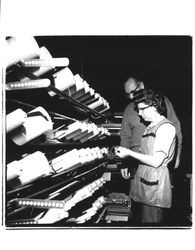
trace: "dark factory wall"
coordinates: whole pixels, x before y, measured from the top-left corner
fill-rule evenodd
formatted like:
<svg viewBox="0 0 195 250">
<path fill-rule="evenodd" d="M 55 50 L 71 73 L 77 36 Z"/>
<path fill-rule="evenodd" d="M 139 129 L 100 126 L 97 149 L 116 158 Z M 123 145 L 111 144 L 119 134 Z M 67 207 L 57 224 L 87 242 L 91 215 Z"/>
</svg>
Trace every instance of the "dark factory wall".
<svg viewBox="0 0 195 250">
<path fill-rule="evenodd" d="M 39 45 L 47 47 L 53 57 L 68 57 L 70 61 L 69 67 L 74 74 L 78 73 L 99 93 L 109 102 L 112 110 L 119 112 L 123 111 L 128 102 L 124 95 L 123 84 L 127 77 L 134 76 L 144 81 L 147 87 L 155 88 L 159 90 L 171 100 L 181 123 L 183 135 L 183 153 L 182 157 L 186 172 L 191 171 L 192 143 L 192 39 L 188 36 L 43 36 L 37 36 L 36 39 Z"/>
</svg>

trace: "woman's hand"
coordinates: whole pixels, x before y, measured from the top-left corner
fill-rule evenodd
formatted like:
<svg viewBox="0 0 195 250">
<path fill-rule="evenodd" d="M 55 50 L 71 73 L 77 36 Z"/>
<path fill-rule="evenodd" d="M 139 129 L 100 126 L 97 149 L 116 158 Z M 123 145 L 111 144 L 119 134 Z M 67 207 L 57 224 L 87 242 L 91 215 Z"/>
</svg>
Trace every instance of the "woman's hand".
<svg viewBox="0 0 195 250">
<path fill-rule="evenodd" d="M 131 175 L 130 174 L 128 171 L 128 168 L 124 168 L 126 169 L 121 169 L 121 174 L 123 178 L 128 179 L 129 179 Z"/>
<path fill-rule="evenodd" d="M 115 154 L 121 158 L 124 158 L 130 156 L 130 150 L 124 147 L 118 146 L 119 147 L 115 147 Z"/>
</svg>

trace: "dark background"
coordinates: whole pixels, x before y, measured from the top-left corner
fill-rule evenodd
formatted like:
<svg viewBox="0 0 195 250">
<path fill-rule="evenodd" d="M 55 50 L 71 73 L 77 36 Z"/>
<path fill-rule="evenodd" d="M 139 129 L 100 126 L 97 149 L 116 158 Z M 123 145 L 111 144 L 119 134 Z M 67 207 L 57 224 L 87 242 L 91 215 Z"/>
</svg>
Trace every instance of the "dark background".
<svg viewBox="0 0 195 250">
<path fill-rule="evenodd" d="M 158 89 L 171 100 L 181 124 L 183 139 L 182 168 L 186 172 L 192 172 L 192 162 L 191 160 L 192 156 L 192 38 L 188 36 L 37 36 L 35 38 L 40 47 L 45 46 L 49 51 L 53 57 L 68 57 L 70 61 L 69 67 L 74 74 L 79 74 L 84 80 L 110 103 L 111 110 L 115 112 L 122 112 L 128 103 L 128 99 L 125 98 L 123 87 L 124 82 L 129 76 L 133 76 L 143 81 L 148 88 Z"/>
<path fill-rule="evenodd" d="M 173 201 L 171 219 L 174 225 L 187 225 L 191 223 L 189 217 L 191 213 L 190 186 L 190 178 L 186 177 L 186 173 L 192 173 L 192 38 L 188 36 L 34 36 L 39 46 L 45 46 L 49 51 L 53 57 L 67 57 L 70 61 L 69 67 L 73 74 L 79 74 L 92 88 L 109 102 L 111 109 L 111 113 L 118 112 L 123 112 L 129 101 L 125 96 L 123 87 L 125 82 L 128 77 L 133 76 L 144 82 L 146 87 L 159 90 L 170 99 L 181 124 L 183 139 L 183 145 L 180 165 L 178 169 L 174 171 L 173 183 L 174 187 L 173 192 Z M 70 116 L 79 120 L 84 119 L 82 114 L 74 109 L 70 104 L 68 106 L 66 102 L 49 96 L 46 89 L 33 89 L 35 90 L 10 91 L 6 92 L 6 97 L 7 103 L 6 108 L 7 114 L 17 108 L 16 103 L 8 100 L 15 99 L 36 106 L 41 106 L 47 110 Z M 10 162 L 16 159 L 16 154 L 19 160 L 22 152 L 26 153 L 27 147 L 30 151 L 32 149 L 25 146 L 21 147 L 14 145 L 8 136 L 6 140 L 6 145 L 7 161 Z M 120 174 L 119 185 L 114 184 L 115 187 L 124 189 L 125 183 Z M 15 75 L 10 73 L 6 77 L 7 82 L 16 81 Z M 32 108 L 27 109 L 24 104 L 24 111 L 29 112 Z M 10 157 L 9 152 L 14 152 Z"/>
</svg>

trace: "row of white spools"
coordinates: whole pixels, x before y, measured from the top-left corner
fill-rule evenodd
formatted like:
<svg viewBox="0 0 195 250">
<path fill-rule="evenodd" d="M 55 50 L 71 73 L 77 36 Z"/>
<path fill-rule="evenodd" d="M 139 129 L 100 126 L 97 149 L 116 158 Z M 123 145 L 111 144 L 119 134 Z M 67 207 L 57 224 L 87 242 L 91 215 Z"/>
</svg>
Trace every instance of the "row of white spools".
<svg viewBox="0 0 195 250">
<path fill-rule="evenodd" d="M 12 132 L 11 137 L 14 143 L 20 146 L 30 141 L 43 134 L 45 134 L 48 139 L 60 139 L 64 138 L 68 140 L 78 141 L 83 143 L 88 140 L 90 140 L 96 136 L 106 135 L 110 135 L 107 129 L 100 127 L 93 123 L 82 122 L 80 121 L 76 121 L 62 129 L 57 130 L 53 133 L 53 123 L 49 115 L 45 109 L 41 107 L 37 107 L 28 113 L 24 112 L 22 109 L 18 109 L 10 113 L 6 116 L 6 133 Z"/>
<path fill-rule="evenodd" d="M 51 163 L 55 172 L 60 172 L 65 170 L 74 166 L 80 166 L 86 163 L 91 162 L 97 159 L 103 159 L 105 155 L 108 155 L 108 148 L 104 147 L 100 149 L 99 147 L 94 147 L 96 148 L 89 148 L 75 149 L 71 150 L 66 153 L 62 155 L 57 157 L 51 161 Z"/>
<path fill-rule="evenodd" d="M 24 67 L 30 67 L 27 70 L 31 71 L 35 76 L 39 77 L 59 66 L 60 67 L 65 67 L 52 75 L 55 88 L 90 108 L 98 112 L 102 113 L 110 108 L 108 102 L 91 88 L 87 82 L 78 74 L 74 75 L 68 67 L 69 63 L 69 58 L 60 58 L 56 59 L 52 57 L 49 51 L 44 47 L 39 47 L 34 37 L 13 37 L 6 40 L 5 48 L 6 54 L 5 63 L 6 69 L 18 62 L 22 63 Z M 28 184 L 44 176 L 52 175 L 55 173 L 60 173 L 75 166 L 78 167 L 86 163 L 94 161 L 98 159 L 103 159 L 108 152 L 108 148 L 104 148 L 94 147 L 96 148 L 74 149 L 67 152 L 62 155 L 55 158 L 49 162 L 44 153 L 38 151 L 28 155 L 20 160 L 15 160 L 7 165 L 7 178 L 8 182 L 17 179 L 20 186 Z M 6 116 L 6 132 L 11 133 L 11 137 L 14 143 L 18 145 L 22 145 L 43 134 L 47 135 L 53 128 L 53 123 L 49 115 L 43 107 L 38 107 L 27 113 L 20 109 L 15 110 Z M 84 122 L 77 121 L 66 127 L 65 130 L 59 130 L 55 132 L 55 138 L 61 139 L 63 137 L 67 139 L 78 140 L 82 143 L 99 135 L 109 134 L 106 129 L 97 127 L 94 123 L 88 124 Z M 86 186 L 77 192 L 70 202 L 65 204 L 67 210 L 54 209 L 50 209 L 46 217 L 42 218 L 39 223 L 51 222 L 52 218 L 56 221 L 69 214 L 66 211 L 77 203 L 82 200 L 90 196 L 97 189 L 104 184 L 105 180 L 101 178 Z M 27 76 L 19 76 L 20 81 L 6 83 L 6 90 L 14 90 L 49 87 L 51 83 L 49 79 L 44 79 L 30 80 Z M 104 198 L 100 197 L 92 204 L 92 208 L 86 211 L 85 214 L 77 219 L 77 223 L 82 223 L 92 217 L 96 212 L 105 202 Z M 56 95 L 52 90 L 47 93 L 52 97 Z"/>
<path fill-rule="evenodd" d="M 29 70 L 37 77 L 41 76 L 55 68 L 55 66 L 65 67 L 64 68 L 53 74 L 52 77 L 54 81 L 54 87 L 61 91 L 65 93 L 90 108 L 98 112 L 102 113 L 110 108 L 109 104 L 100 94 L 96 93 L 94 89 L 90 87 L 88 83 L 78 74 L 74 75 L 71 70 L 67 67 L 69 64 L 69 58 L 53 58 L 49 51 L 43 45 L 40 49 L 36 41 L 33 37 L 28 38 L 18 37 L 12 37 L 7 40 L 5 48 L 7 54 L 6 61 L 6 66 L 8 67 L 17 62 L 22 62 L 24 67 L 29 67 L 28 71 Z M 20 82 L 10 82 L 6 84 L 6 89 L 9 90 L 25 89 L 30 88 L 37 88 L 48 87 L 51 83 L 49 79 L 29 80 L 29 78 L 25 76 L 21 75 L 20 77 Z M 57 94 L 53 91 L 49 91 L 49 96 L 54 96 Z"/>
<path fill-rule="evenodd" d="M 82 224 L 89 220 L 96 214 L 99 209 L 103 207 L 103 206 L 106 202 L 106 198 L 102 196 L 98 198 L 93 202 L 91 207 L 85 211 L 84 212 L 82 215 L 75 219 L 76 218 L 69 218 L 69 213 L 67 210 L 55 208 L 51 209 L 48 210 L 46 214 L 44 214 L 41 218 L 37 218 L 37 224 L 49 224 L 54 223 L 61 220 L 65 218 L 68 218 L 68 220 L 74 222 L 78 224 Z"/>
<path fill-rule="evenodd" d="M 78 224 L 82 224 L 89 220 L 96 214 L 99 209 L 101 209 L 106 202 L 106 198 L 103 196 L 99 197 L 93 204 L 92 202 L 92 207 L 86 210 L 85 213 L 76 219 L 76 223 Z"/>
<path fill-rule="evenodd" d="M 110 135 L 110 133 L 107 128 L 99 127 L 93 123 L 88 123 L 84 121 L 76 121 L 63 129 L 57 130 L 52 133 L 47 135 L 47 138 L 56 139 L 62 140 L 63 138 L 67 140 L 78 141 L 82 143 L 83 143 L 96 137 L 100 137 L 103 135 Z"/>
<path fill-rule="evenodd" d="M 65 68 L 53 74 L 55 87 L 59 90 L 63 92 L 74 99 L 85 105 L 89 108 L 101 113 L 109 109 L 110 108 L 109 104 L 100 94 L 96 93 L 94 89 L 90 87 L 88 83 L 84 80 L 82 78 L 79 74 L 74 75 L 68 67 Z M 52 91 L 49 91 L 49 95 L 53 96 L 57 94 Z"/>
<path fill-rule="evenodd" d="M 12 132 L 11 135 L 13 142 L 20 146 L 25 144 L 26 143 L 47 132 L 48 131 L 53 129 L 53 123 L 48 113 L 45 109 L 41 107 L 38 107 L 27 113 L 25 112 L 21 109 L 17 109 L 6 116 L 6 131 L 7 133 Z"/>
<path fill-rule="evenodd" d="M 43 200 L 39 199 L 34 199 L 22 198 L 16 199 L 19 206 L 27 207 L 40 208 L 48 209 L 48 212 L 42 212 L 31 221 L 15 221 L 11 224 L 49 224 L 54 223 L 70 216 L 69 212 L 71 209 L 73 207 L 80 202 L 92 196 L 94 192 L 102 187 L 106 182 L 110 180 L 110 176 L 108 176 L 106 172 L 100 178 L 96 179 L 75 192 L 72 196 L 65 199 L 57 200 L 53 200 L 51 193 L 48 198 Z M 69 220 L 76 223 L 80 224 L 88 221 L 91 217 L 95 215 L 99 209 L 103 207 L 106 202 L 106 198 L 104 196 L 100 196 L 92 203 L 90 208 L 86 209 L 80 216 L 75 219 L 70 217 Z M 59 194 L 59 190 L 54 192 L 54 195 Z"/>
<path fill-rule="evenodd" d="M 9 68 L 11 66 L 16 63 L 21 62 L 22 62 L 25 67 L 36 67 L 36 70 L 33 70 L 33 74 L 38 77 L 42 75 L 55 68 L 56 59 L 52 58 L 52 56 L 45 46 L 39 47 L 39 46 L 34 37 L 28 36 L 18 36 L 16 37 L 11 37 L 6 40 L 5 45 L 5 56 L 6 54 L 5 61 L 5 67 Z M 60 66 L 68 66 L 69 64 L 69 59 L 67 58 L 61 58 L 56 60 L 58 63 L 60 59 Z M 28 80 L 28 77 L 21 76 L 21 80 Z M 36 62 L 36 59 L 40 59 L 38 60 Z"/>
<path fill-rule="evenodd" d="M 77 167 L 81 166 L 86 163 L 94 161 L 98 159 L 103 159 L 105 155 L 108 155 L 108 148 L 102 148 L 97 147 L 93 148 L 83 148 L 78 150 L 76 149 L 71 150 L 55 158 L 49 162 L 43 152 L 37 151 L 33 153 L 28 155 L 20 160 L 16 160 L 8 164 L 7 165 L 7 181 L 11 181 L 17 178 L 19 182 L 19 186 L 25 185 L 41 177 L 56 173 L 60 173 L 73 167 Z"/>
<path fill-rule="evenodd" d="M 68 211 L 78 203 L 83 200 L 93 195 L 93 193 L 101 187 L 109 180 L 107 176 L 104 173 L 101 177 L 86 185 L 80 189 L 76 191 L 72 196 L 71 194 L 71 198 L 66 198 L 65 200 L 59 199 L 61 200 L 54 200 L 53 197 L 58 196 L 61 191 L 64 191 L 60 189 L 60 191 L 58 190 L 53 193 L 49 194 L 48 198 L 43 200 L 41 199 L 20 198 L 16 199 L 18 205 L 28 207 L 28 206 L 32 207 L 45 208 L 57 208 L 65 210 L 63 211 Z"/>
<path fill-rule="evenodd" d="M 45 215 L 41 218 L 37 220 L 38 224 L 44 224 L 53 223 L 55 222 L 69 217 L 69 210 L 81 201 L 93 195 L 93 193 L 105 184 L 107 180 L 103 175 L 101 178 L 97 179 L 91 183 L 90 183 L 77 191 L 76 192 L 71 198 L 64 201 L 64 206 L 60 208 L 50 208 Z M 86 222 L 88 220 L 97 213 L 98 210 L 106 203 L 106 199 L 102 196 L 101 196 L 95 200 L 90 208 L 84 211 L 82 215 L 75 219 L 73 219 L 73 221 L 79 224 Z M 52 200 L 47 202 L 52 204 Z"/>
</svg>

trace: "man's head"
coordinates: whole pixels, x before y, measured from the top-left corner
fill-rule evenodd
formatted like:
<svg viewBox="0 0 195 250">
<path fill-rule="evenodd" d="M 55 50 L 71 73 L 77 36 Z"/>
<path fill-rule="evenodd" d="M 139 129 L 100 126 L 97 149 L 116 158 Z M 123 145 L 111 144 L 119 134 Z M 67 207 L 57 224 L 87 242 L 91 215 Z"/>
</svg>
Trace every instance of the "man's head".
<svg viewBox="0 0 195 250">
<path fill-rule="evenodd" d="M 136 78 L 131 77 L 129 78 L 128 78 L 124 85 L 124 89 L 126 94 L 129 99 L 133 99 L 134 97 L 135 92 L 137 92 L 139 90 L 144 89 L 144 83 L 135 79 Z"/>
</svg>

